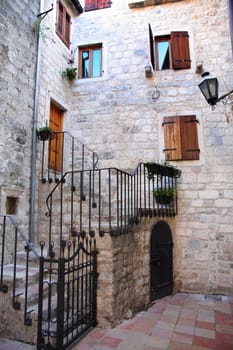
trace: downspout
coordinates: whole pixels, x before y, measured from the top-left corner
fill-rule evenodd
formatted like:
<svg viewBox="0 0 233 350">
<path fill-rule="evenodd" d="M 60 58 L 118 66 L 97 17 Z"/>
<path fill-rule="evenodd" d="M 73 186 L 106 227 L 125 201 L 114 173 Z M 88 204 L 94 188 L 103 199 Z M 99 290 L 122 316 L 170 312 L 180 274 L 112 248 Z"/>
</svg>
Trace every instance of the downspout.
<svg viewBox="0 0 233 350">
<path fill-rule="evenodd" d="M 41 56 L 41 47 L 42 41 L 40 33 L 40 30 L 38 30 L 37 37 L 37 50 L 36 71 L 35 82 L 34 103 L 33 120 L 32 131 L 32 135 L 31 158 L 31 165 L 30 188 L 30 202 L 29 233 L 29 240 L 32 246 L 34 246 L 35 240 L 35 209 L 36 187 L 36 141 L 37 143 L 36 131 L 38 119 L 38 103 L 39 99 L 40 81 Z M 42 4 L 43 0 L 40 0 L 40 12 L 42 12 Z"/>
<path fill-rule="evenodd" d="M 228 12 L 229 22 L 230 36 L 231 40 L 232 50 L 233 52 L 233 4 L 232 0 L 228 0 Z"/>
</svg>

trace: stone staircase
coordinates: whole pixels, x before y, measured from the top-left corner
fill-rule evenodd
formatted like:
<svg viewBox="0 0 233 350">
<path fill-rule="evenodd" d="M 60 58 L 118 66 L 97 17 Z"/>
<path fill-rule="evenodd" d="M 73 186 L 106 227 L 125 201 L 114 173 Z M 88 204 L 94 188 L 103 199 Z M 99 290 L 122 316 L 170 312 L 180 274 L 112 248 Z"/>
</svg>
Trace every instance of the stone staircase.
<svg viewBox="0 0 233 350">
<path fill-rule="evenodd" d="M 38 267 L 28 267 L 28 279 L 29 283 L 27 291 L 27 296 L 25 294 L 25 282 L 26 270 L 25 265 L 18 264 L 15 268 L 13 264 L 4 265 L 4 275 L 3 284 L 6 288 L 4 293 L 0 293 L 1 314 L 0 312 L 0 331 L 1 337 L 3 337 L 28 343 L 36 344 L 37 326 L 38 296 L 38 282 L 39 272 Z M 26 314 L 25 312 L 25 297 L 27 297 L 27 307 Z M 17 276 L 14 282 L 14 271 L 17 270 Z"/>
</svg>

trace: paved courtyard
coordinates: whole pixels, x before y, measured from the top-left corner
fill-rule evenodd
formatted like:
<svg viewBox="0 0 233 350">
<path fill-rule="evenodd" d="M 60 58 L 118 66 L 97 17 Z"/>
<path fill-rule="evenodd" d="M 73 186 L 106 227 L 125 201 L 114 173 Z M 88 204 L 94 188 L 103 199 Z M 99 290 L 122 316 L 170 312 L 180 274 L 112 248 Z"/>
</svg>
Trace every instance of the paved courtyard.
<svg viewBox="0 0 233 350">
<path fill-rule="evenodd" d="M 78 344 L 71 350 L 178 350 L 233 350 L 233 298 L 217 296 L 207 296 L 196 294 L 188 294 L 180 293 L 173 296 L 166 297 L 153 304 L 148 310 L 140 312 L 133 318 L 125 321 L 115 328 L 106 330 L 96 328 L 90 333 Z"/>
<path fill-rule="evenodd" d="M 206 350 L 210 349 L 215 350 L 233 350 L 233 297 L 215 296 L 207 296 L 199 294 L 191 294 L 179 293 L 173 296 L 169 296 L 157 301 L 146 310 L 140 312 L 131 319 L 126 320 L 113 329 L 105 329 L 95 328 L 80 342 L 73 346 L 71 350 Z M 35 346 L 32 346 L 16 342 L 0 339 L 0 350 L 35 350 Z"/>
</svg>

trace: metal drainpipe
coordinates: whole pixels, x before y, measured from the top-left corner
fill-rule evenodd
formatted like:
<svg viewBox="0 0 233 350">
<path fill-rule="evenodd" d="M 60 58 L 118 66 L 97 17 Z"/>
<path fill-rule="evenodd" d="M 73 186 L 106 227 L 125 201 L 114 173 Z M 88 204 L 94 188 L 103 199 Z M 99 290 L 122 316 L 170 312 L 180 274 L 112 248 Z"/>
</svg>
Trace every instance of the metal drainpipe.
<svg viewBox="0 0 233 350">
<path fill-rule="evenodd" d="M 228 10 L 229 22 L 230 34 L 231 38 L 232 52 L 233 50 L 233 5 L 232 0 L 228 0 Z"/>
<path fill-rule="evenodd" d="M 37 140 L 36 135 L 36 131 L 38 119 L 38 102 L 39 98 L 40 80 L 40 76 L 41 54 L 41 37 L 40 32 L 38 29 L 37 46 L 37 50 L 36 73 L 35 82 L 34 105 L 33 119 L 32 132 L 32 136 L 31 159 L 31 165 L 30 188 L 30 207 L 29 230 L 29 240 L 32 246 L 34 246 L 35 240 L 35 209 L 36 187 L 36 144 Z M 40 14 L 42 11 L 42 4 L 43 0 L 40 3 Z"/>
</svg>

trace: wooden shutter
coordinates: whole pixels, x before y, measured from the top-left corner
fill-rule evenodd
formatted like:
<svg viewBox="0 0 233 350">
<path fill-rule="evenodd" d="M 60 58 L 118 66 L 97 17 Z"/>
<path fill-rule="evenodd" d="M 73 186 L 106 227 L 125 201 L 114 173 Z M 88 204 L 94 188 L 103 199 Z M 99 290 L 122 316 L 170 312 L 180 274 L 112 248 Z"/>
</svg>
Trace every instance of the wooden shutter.
<svg viewBox="0 0 233 350">
<path fill-rule="evenodd" d="M 71 18 L 66 9 L 59 0 L 57 10 L 57 17 L 56 32 L 60 38 L 66 45 L 69 49 L 70 45 L 70 34 Z"/>
<path fill-rule="evenodd" d="M 71 23 L 71 19 L 68 13 L 66 13 L 65 20 L 65 31 L 64 35 L 65 41 L 69 48 L 70 42 L 70 31 Z"/>
<path fill-rule="evenodd" d="M 171 32 L 171 47 L 172 63 L 173 69 L 187 69 L 191 67 L 190 53 L 189 50 L 189 37 L 188 32 Z"/>
<path fill-rule="evenodd" d="M 199 154 L 200 152 L 198 143 L 197 124 L 198 122 L 195 115 L 191 115 L 193 116 L 184 116 L 180 117 L 180 129 L 182 148 L 182 159 L 185 160 L 198 160 L 199 158 Z"/>
<path fill-rule="evenodd" d="M 63 5 L 59 2 L 58 6 L 57 15 L 57 32 L 60 34 L 62 34 L 62 30 L 63 18 Z"/>
<path fill-rule="evenodd" d="M 51 169 L 58 172 L 61 171 L 62 153 L 62 131 L 63 115 L 63 111 L 53 103 L 51 103 L 50 110 L 50 120 L 49 125 L 56 134 L 54 135 L 56 135 L 53 139 L 49 141 L 49 169 Z"/>
<path fill-rule="evenodd" d="M 164 149 L 165 155 L 165 159 L 168 160 L 181 160 L 182 158 L 181 144 L 180 131 L 180 124 L 179 117 L 164 117 L 163 124 L 162 124 L 164 128 L 164 143 L 165 147 Z"/>
<path fill-rule="evenodd" d="M 85 0 L 85 11 L 89 11 L 94 10 L 98 8 L 98 0 Z"/>
<path fill-rule="evenodd" d="M 164 151 L 166 160 L 198 160 L 200 152 L 198 144 L 198 140 L 197 125 L 198 122 L 195 115 L 190 116 L 184 116 L 168 117 L 164 117 L 163 123 L 164 131 L 164 142 L 165 146 Z"/>
<path fill-rule="evenodd" d="M 149 25 L 149 42 L 150 54 L 150 58 L 153 69 L 155 69 L 155 65 L 154 50 L 154 39 L 152 30 L 150 24 Z"/>
</svg>

